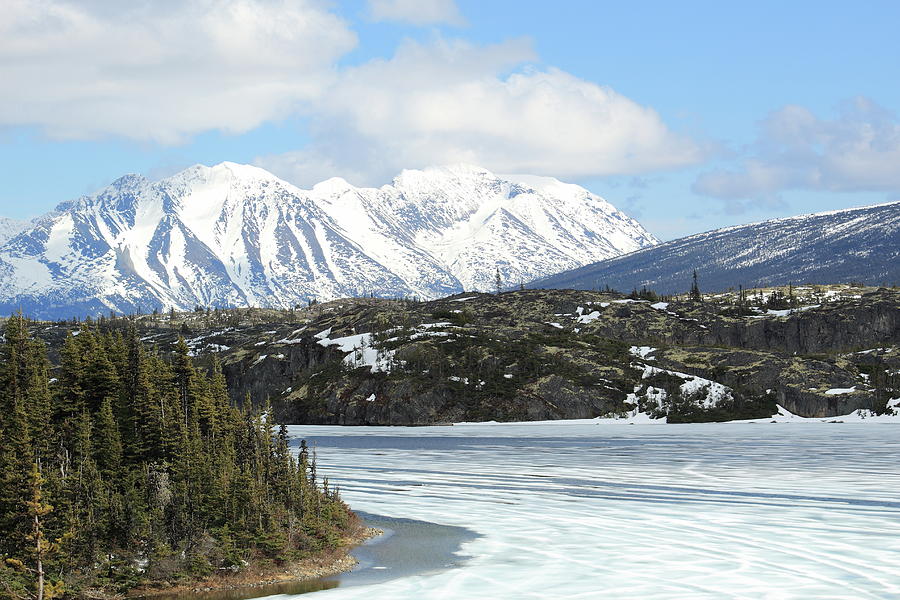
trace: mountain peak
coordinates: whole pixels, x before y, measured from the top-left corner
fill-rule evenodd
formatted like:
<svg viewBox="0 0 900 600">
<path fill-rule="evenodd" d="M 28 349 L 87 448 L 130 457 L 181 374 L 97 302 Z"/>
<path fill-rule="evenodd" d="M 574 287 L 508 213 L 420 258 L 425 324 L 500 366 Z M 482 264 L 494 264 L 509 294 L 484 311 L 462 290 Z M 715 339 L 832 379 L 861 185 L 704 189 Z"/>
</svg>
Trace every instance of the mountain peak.
<svg viewBox="0 0 900 600">
<path fill-rule="evenodd" d="M 135 173 L 131 173 L 121 176 L 112 182 L 109 187 L 120 189 L 132 188 L 143 184 L 148 181 L 144 176 Z"/>
<path fill-rule="evenodd" d="M 272 173 L 260 167 L 254 165 L 239 163 L 228 161 L 227 160 L 210 167 L 210 171 L 217 172 L 227 171 L 239 176 L 246 177 L 253 177 L 270 179 L 276 177 Z"/>
<path fill-rule="evenodd" d="M 350 190 L 355 189 L 353 185 L 343 178 L 339 177 L 332 177 L 314 185 L 312 191 L 317 194 L 321 194 L 331 196 L 338 195 Z"/>
<path fill-rule="evenodd" d="M 194 177 L 198 175 L 203 178 L 213 179 L 221 177 L 227 177 L 242 180 L 262 180 L 266 181 L 275 180 L 279 180 L 279 178 L 270 172 L 260 167 L 248 164 L 237 163 L 229 161 L 224 161 L 211 166 L 200 164 L 195 165 L 173 176 L 175 178 Z"/>
<path fill-rule="evenodd" d="M 554 177 L 523 174 L 504 174 L 499 176 L 506 180 L 517 183 L 534 190 L 544 192 L 559 192 L 564 191 L 568 193 L 590 193 L 584 188 L 576 184 L 566 183 Z"/>
<path fill-rule="evenodd" d="M 420 169 L 403 169 L 400 174 L 395 177 L 394 182 L 430 180 L 459 179 L 496 179 L 496 175 L 487 169 L 473 164 L 463 163 L 455 163 L 457 164 L 439 165 L 428 166 Z"/>
<path fill-rule="evenodd" d="M 515 185 L 476 165 L 459 164 L 404 171 L 391 184 L 376 188 L 357 188 L 341 178 L 331 178 L 305 191 L 256 166 L 224 162 L 212 166 L 196 165 L 155 183 L 138 176 L 126 176 L 99 193 L 65 205 L 16 237 L 16 246 L 0 245 L 0 272 L 10 275 L 0 282 L 0 307 L 23 304 L 35 318 L 64 316 L 202 306 L 287 306 L 344 296 L 413 296 L 433 298 L 467 290 L 492 290 L 497 268 L 508 283 L 529 280 L 655 244 L 652 236 L 605 201 L 582 190 L 581 200 L 550 185 L 523 197 Z"/>
<path fill-rule="evenodd" d="M 30 221 L 9 218 L 0 216 L 0 244 L 13 237 L 28 228 Z"/>
</svg>

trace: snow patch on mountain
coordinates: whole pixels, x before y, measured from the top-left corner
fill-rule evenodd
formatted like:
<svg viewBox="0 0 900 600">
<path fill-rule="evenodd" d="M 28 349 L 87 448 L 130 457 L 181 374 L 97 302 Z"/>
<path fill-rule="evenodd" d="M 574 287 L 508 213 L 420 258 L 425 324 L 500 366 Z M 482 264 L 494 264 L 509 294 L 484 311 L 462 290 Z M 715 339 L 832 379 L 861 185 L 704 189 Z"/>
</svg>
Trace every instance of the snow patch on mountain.
<svg viewBox="0 0 900 600">
<path fill-rule="evenodd" d="M 389 184 L 378 188 L 358 188 L 336 177 L 304 191 L 257 167 L 227 162 L 211 167 L 197 165 L 159 182 L 128 174 L 96 194 L 58 205 L 57 210 L 22 227 L 0 220 L 0 310 L 20 305 L 33 316 L 55 318 L 114 311 L 129 312 L 157 309 L 249 305 L 283 307 L 344 296 L 415 296 L 433 298 L 465 290 L 493 290 L 497 269 L 508 286 L 654 245 L 657 241 L 638 224 L 603 199 L 578 186 L 543 177 L 499 176 L 477 166 L 461 165 L 404 171 Z"/>
<path fill-rule="evenodd" d="M 743 287 L 766 287 L 801 283 L 822 284 L 841 282 L 860 282 L 871 285 L 889 285 L 900 283 L 900 201 L 885 204 L 776 219 L 747 225 L 728 227 L 667 242 L 535 281 L 529 287 L 589 289 L 607 285 L 622 290 L 646 287 L 663 294 L 687 292 L 695 272 L 699 274 L 701 288 L 706 291 Z"/>
<path fill-rule="evenodd" d="M 30 221 L 14 219 L 5 217 L 0 217 L 0 244 L 1 244 L 28 228 L 31 223 Z"/>
</svg>

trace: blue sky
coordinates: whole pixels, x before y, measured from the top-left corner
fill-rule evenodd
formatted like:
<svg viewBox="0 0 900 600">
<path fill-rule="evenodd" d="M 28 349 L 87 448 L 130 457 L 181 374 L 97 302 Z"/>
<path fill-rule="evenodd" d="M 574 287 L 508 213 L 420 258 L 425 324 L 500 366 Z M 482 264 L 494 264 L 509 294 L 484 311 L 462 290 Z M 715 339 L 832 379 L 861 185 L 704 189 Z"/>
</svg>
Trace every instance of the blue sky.
<svg viewBox="0 0 900 600">
<path fill-rule="evenodd" d="M 98 189 L 126 172 L 160 178 L 195 163 L 213 164 L 225 160 L 258 164 L 303 187 L 335 174 L 362 186 L 384 184 L 401 169 L 445 162 L 475 162 L 497 172 L 534 172 L 582 184 L 634 216 L 662 240 L 748 221 L 900 199 L 900 45 L 896 41 L 900 2 L 667 2 L 400 0 L 195 0 L 40 2 L 13 0 L 0 34 L 0 215 L 24 219 L 52 209 L 57 203 Z"/>
</svg>

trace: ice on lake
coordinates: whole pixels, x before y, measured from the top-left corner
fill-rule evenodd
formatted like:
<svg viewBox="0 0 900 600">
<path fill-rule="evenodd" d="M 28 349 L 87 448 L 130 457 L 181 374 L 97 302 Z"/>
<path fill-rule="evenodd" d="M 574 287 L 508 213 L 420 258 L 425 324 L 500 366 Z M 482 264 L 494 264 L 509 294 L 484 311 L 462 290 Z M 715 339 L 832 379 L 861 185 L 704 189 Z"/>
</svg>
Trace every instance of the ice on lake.
<svg viewBox="0 0 900 600">
<path fill-rule="evenodd" d="M 589 422 L 529 424 L 466 424 L 449 427 L 291 427 L 292 436 L 306 438 L 318 446 L 321 472 L 327 474 L 353 508 L 367 512 L 466 527 L 481 535 L 461 548 L 471 558 L 460 567 L 429 575 L 403 577 L 371 586 L 343 587 L 316 593 L 321 598 L 449 599 L 592 598 L 900 598 L 900 427 L 891 423 L 818 423 L 653 425 L 614 425 Z"/>
</svg>

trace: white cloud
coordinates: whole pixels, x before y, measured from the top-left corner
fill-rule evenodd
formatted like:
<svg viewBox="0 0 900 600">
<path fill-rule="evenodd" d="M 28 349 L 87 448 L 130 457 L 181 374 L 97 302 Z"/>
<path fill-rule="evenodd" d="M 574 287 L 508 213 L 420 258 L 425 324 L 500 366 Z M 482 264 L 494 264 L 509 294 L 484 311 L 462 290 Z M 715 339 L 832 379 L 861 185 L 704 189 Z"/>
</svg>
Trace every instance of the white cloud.
<svg viewBox="0 0 900 600">
<path fill-rule="evenodd" d="M 327 10 L 320 0 L 94 0 L 6 0 L 0 22 L 0 80 L 4 81 L 0 102 L 0 125 L 38 125 L 52 137 L 81 139 L 114 135 L 175 144 L 198 132 L 215 129 L 238 133 L 250 130 L 265 121 L 285 117 L 297 110 L 298 104 L 317 97 L 329 83 L 335 61 L 355 46 L 357 38 L 344 21 Z"/>
<path fill-rule="evenodd" d="M 409 23 L 415 25 L 422 25 L 442 23 L 453 25 L 463 25 L 465 22 L 453 0 L 368 0 L 370 17 L 375 21 L 395 21 Z"/>
<path fill-rule="evenodd" d="M 682 166 L 700 160 L 702 151 L 694 142 L 671 131 L 653 109 L 638 104 L 612 90 L 554 68 L 538 69 L 526 65 L 535 58 L 529 44 L 521 40 L 485 47 L 443 40 L 427 45 L 406 41 L 391 60 L 377 60 L 343 71 L 316 107 L 312 145 L 300 152 L 259 158 L 258 164 L 302 185 L 310 185 L 326 174 L 339 174 L 358 184 L 380 184 L 401 168 L 461 162 L 475 163 L 499 172 L 522 172 L 572 177 L 638 173 Z"/>
<path fill-rule="evenodd" d="M 309 184 L 331 175 L 343 175 L 355 183 L 380 183 L 403 168 L 459 162 L 476 163 L 499 172 L 525 172 L 570 177 L 641 173 L 696 163 L 703 154 L 695 142 L 670 130 L 655 111 L 607 88 L 552 67 L 538 68 L 530 43 L 520 40 L 487 46 L 438 39 L 432 43 L 404 42 L 391 59 L 375 59 L 355 67 L 338 68 L 338 60 L 356 46 L 356 36 L 325 0 L 6 0 L 0 26 L 0 126 L 38 126 L 52 138 L 91 139 L 113 136 L 174 145 L 210 129 L 242 134 L 266 122 L 297 116 L 309 120 L 312 142 L 291 153 L 261 158 L 257 162 L 298 183 Z M 452 1 L 373 2 L 372 13 L 384 17 L 450 22 L 459 16 Z"/>
<path fill-rule="evenodd" d="M 802 106 L 787 106 L 775 112 L 762 122 L 760 134 L 749 156 L 740 163 L 737 169 L 729 170 L 721 169 L 702 174 L 692 186 L 695 192 L 725 200 L 734 208 L 743 206 L 748 202 L 777 202 L 779 193 L 786 190 L 799 189 L 839 192 L 900 191 L 900 123 L 895 116 L 868 99 L 859 97 L 845 104 L 834 120 L 821 119 Z"/>
</svg>

